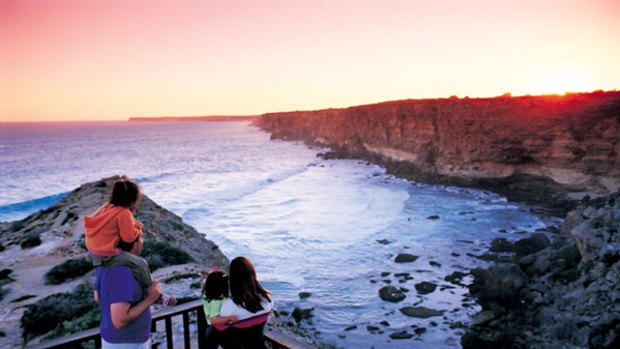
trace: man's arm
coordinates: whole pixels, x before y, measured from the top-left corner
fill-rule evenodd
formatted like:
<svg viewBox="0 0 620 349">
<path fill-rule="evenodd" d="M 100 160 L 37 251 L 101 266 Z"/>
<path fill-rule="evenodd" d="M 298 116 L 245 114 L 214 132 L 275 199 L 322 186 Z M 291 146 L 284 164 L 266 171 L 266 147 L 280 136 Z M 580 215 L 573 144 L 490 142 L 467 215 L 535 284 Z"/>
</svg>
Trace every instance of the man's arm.
<svg viewBox="0 0 620 349">
<path fill-rule="evenodd" d="M 147 296 L 141 301 L 133 306 L 133 308 L 129 302 L 112 303 L 110 306 L 111 318 L 113 324 L 116 329 L 120 329 L 134 320 L 146 310 L 158 299 L 162 292 L 159 282 L 154 282 L 147 291 Z"/>
</svg>

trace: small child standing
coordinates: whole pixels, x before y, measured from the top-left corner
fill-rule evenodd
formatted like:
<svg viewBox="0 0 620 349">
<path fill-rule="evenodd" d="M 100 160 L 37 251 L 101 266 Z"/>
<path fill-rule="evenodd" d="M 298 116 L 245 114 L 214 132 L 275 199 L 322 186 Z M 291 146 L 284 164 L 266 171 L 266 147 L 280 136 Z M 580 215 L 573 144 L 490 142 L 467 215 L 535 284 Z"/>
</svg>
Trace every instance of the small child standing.
<svg viewBox="0 0 620 349">
<path fill-rule="evenodd" d="M 85 243 L 95 266 L 109 267 L 116 266 L 126 266 L 130 268 L 133 275 L 143 289 L 148 289 L 153 282 L 148 265 L 144 259 L 127 252 L 122 251 L 118 246 L 119 242 L 131 243 L 143 236 L 142 223 L 135 219 L 133 214 L 141 200 L 142 194 L 138 184 L 130 180 L 126 176 L 122 176 L 114 183 L 109 201 L 99 208 L 93 215 L 84 217 L 85 237 Z M 174 305 L 175 299 L 168 295 L 163 295 L 157 303 L 167 305 Z"/>
<path fill-rule="evenodd" d="M 206 340 L 207 344 L 206 349 L 216 349 L 225 339 L 221 334 L 213 325 L 230 324 L 238 322 L 237 316 L 220 316 L 220 310 L 223 302 L 229 295 L 228 275 L 222 271 L 216 270 L 212 270 L 207 276 L 203 289 L 203 307 L 208 326 L 206 332 Z"/>
</svg>

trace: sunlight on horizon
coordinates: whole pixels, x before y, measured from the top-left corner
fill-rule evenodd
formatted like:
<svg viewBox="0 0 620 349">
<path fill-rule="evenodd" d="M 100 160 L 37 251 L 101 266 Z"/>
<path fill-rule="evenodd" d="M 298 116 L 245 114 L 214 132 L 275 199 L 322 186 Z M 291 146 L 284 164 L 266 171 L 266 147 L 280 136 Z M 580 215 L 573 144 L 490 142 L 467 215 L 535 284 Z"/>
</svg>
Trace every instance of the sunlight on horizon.
<svg viewBox="0 0 620 349">
<path fill-rule="evenodd" d="M 201 1 L 168 1 L 128 0 L 124 1 L 4 0 L 0 4 L 0 121 L 126 120 L 131 117 L 218 115 L 258 115 L 271 112 L 340 108 L 405 99 L 447 98 L 453 95 L 474 98 L 496 97 L 508 92 L 517 95 L 620 90 L 620 1 L 602 0 L 497 1 L 359 0 L 250 0 L 240 3 L 217 0 Z"/>
<path fill-rule="evenodd" d="M 533 95 L 559 94 L 563 94 L 579 92 L 591 92 L 596 90 L 600 90 L 593 81 L 583 76 L 570 72 L 550 72 L 549 74 L 543 75 L 533 80 L 533 86 L 529 93 Z"/>
</svg>

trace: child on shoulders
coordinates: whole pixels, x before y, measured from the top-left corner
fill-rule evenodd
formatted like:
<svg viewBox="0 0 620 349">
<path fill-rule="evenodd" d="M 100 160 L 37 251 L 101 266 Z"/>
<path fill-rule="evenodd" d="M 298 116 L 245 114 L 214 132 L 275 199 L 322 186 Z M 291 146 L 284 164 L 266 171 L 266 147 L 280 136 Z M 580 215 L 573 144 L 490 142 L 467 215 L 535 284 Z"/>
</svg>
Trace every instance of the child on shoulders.
<svg viewBox="0 0 620 349">
<path fill-rule="evenodd" d="M 110 200 L 100 207 L 93 215 L 84 217 L 85 237 L 85 244 L 90 253 L 94 266 L 99 267 L 126 266 L 130 268 L 133 275 L 143 289 L 148 289 L 153 282 L 147 263 L 144 259 L 122 250 L 117 246 L 120 241 L 131 243 L 143 236 L 142 223 L 135 219 L 134 213 L 143 196 L 138 184 L 130 180 L 126 176 L 122 176 L 113 185 Z M 163 295 L 156 304 L 173 305 L 177 302 L 171 295 Z"/>
</svg>

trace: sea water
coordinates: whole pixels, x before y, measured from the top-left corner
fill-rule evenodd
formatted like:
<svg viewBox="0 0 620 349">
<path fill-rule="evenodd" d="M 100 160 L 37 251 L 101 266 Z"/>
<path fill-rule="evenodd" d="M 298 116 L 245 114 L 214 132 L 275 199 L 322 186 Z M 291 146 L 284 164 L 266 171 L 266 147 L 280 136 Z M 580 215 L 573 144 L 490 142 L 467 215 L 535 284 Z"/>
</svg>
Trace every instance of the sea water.
<svg viewBox="0 0 620 349">
<path fill-rule="evenodd" d="M 496 194 L 476 190 L 414 183 L 390 176 L 379 166 L 356 160 L 324 160 L 315 155 L 324 149 L 312 149 L 301 143 L 270 140 L 270 135 L 246 122 L 177 122 L 155 123 L 129 122 L 0 124 L 0 221 L 16 220 L 49 206 L 81 184 L 114 175 L 125 174 L 139 182 L 148 196 L 217 243 L 229 259 L 242 255 L 247 256 L 256 264 L 259 280 L 273 292 L 279 312 L 290 313 L 296 308 L 309 310 L 313 317 L 301 321 L 301 326 L 322 342 L 345 348 L 431 348 L 460 347 L 461 324 L 467 324 L 479 308 L 468 296 L 466 287 L 448 283 L 444 278 L 456 271 L 467 273 L 471 268 L 487 265 L 475 256 L 483 253 L 492 239 L 498 237 L 514 240 L 544 227 L 546 223 L 530 213 L 526 207 L 510 202 Z M 406 306 L 421 306 L 442 311 L 444 315 L 423 319 L 408 317 L 399 310 Z M 407 299 L 397 303 L 382 301 L 378 290 L 388 285 L 403 289 Z M 414 286 L 424 280 L 439 285 L 434 292 L 421 296 Z M 420 257 L 414 263 L 398 264 L 394 258 L 402 252 Z M 408 339 L 392 339 L 394 333 L 407 333 Z M 309 298 L 300 299 L 299 292 L 309 292 Z"/>
</svg>

